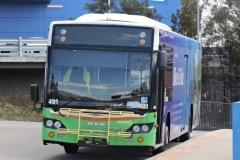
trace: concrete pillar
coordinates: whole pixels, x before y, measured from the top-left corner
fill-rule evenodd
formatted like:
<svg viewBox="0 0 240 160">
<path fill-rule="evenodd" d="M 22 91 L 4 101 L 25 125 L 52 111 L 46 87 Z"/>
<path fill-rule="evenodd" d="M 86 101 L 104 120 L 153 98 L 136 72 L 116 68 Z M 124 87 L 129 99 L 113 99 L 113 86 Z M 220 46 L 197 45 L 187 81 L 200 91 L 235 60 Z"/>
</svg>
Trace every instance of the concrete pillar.
<svg viewBox="0 0 240 160">
<path fill-rule="evenodd" d="M 240 145 L 240 102 L 234 102 L 236 103 L 232 103 L 232 121 L 233 137 L 233 160 L 240 160 L 240 151 L 239 153 Z"/>
</svg>

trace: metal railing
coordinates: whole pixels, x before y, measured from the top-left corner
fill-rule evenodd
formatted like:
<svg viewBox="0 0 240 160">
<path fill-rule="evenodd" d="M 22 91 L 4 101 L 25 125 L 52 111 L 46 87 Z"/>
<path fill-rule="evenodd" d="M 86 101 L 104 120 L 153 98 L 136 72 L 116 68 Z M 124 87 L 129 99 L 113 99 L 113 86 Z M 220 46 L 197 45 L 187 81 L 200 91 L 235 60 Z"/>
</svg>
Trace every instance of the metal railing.
<svg viewBox="0 0 240 160">
<path fill-rule="evenodd" d="M 69 117 L 78 119 L 78 126 L 75 126 L 75 128 L 58 128 L 57 131 L 58 134 L 74 134 L 78 135 L 78 144 L 87 146 L 88 145 L 95 145 L 99 144 L 100 147 L 102 144 L 102 142 L 99 142 L 95 143 L 95 138 L 107 139 L 106 140 L 106 145 L 108 144 L 110 136 L 111 137 L 131 137 L 131 133 L 126 131 L 123 128 L 119 127 L 119 130 L 113 129 L 110 124 L 112 119 L 116 119 L 126 117 L 124 118 L 134 117 L 134 112 L 122 111 L 101 110 L 85 109 L 60 108 L 59 114 L 60 113 L 65 117 Z M 100 122 L 104 123 L 102 125 L 98 125 L 99 121 Z M 92 123 L 93 128 L 88 124 L 92 122 L 93 124 Z M 89 140 L 83 140 L 87 138 Z"/>
<path fill-rule="evenodd" d="M 232 110 L 231 103 L 216 102 L 210 101 L 202 101 L 201 103 L 200 122 L 196 129 L 197 130 L 207 131 L 211 131 L 221 129 L 231 129 L 232 127 Z"/>
<path fill-rule="evenodd" d="M 47 52 L 47 39 L 41 38 L 24 38 L 18 37 L 20 38 L 2 39 L 0 39 L 0 57 L 10 57 L 17 56 L 21 57 L 36 56 L 46 56 Z"/>
<path fill-rule="evenodd" d="M 232 108 L 231 103 L 233 102 L 240 101 L 240 84 L 237 84 L 233 85 L 203 85 L 202 90 L 201 112 L 200 113 L 200 123 L 196 129 L 197 130 L 201 130 L 210 131 L 220 129 L 231 129 L 232 127 Z"/>
</svg>

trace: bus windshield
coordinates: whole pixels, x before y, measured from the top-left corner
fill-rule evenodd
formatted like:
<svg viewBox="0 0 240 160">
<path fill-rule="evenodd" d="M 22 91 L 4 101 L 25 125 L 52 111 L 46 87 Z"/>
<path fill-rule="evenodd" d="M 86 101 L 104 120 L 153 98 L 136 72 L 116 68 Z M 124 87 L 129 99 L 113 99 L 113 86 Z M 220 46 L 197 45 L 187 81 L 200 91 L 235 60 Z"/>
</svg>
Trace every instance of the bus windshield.
<svg viewBox="0 0 240 160">
<path fill-rule="evenodd" d="M 110 51 L 94 50 L 72 49 L 51 49 L 51 56 L 49 62 L 49 77 L 48 84 L 47 99 L 53 99 L 59 101 L 70 101 L 91 102 L 119 103 L 126 105 L 131 97 L 145 97 L 149 96 L 150 77 L 151 53 L 145 52 Z M 132 105 L 132 107 L 136 107 L 136 106 Z"/>
</svg>

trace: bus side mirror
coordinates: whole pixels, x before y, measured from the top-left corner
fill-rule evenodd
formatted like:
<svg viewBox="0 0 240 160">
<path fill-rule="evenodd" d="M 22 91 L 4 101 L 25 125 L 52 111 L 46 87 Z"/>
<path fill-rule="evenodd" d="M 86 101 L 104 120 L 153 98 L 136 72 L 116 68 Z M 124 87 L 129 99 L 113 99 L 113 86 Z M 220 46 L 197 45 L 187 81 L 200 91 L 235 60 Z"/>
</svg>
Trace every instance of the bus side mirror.
<svg viewBox="0 0 240 160">
<path fill-rule="evenodd" d="M 167 67 L 167 52 L 165 51 L 160 51 L 158 55 L 158 67 L 162 69 L 168 68 Z"/>
<path fill-rule="evenodd" d="M 34 102 L 34 108 L 38 109 L 42 108 L 42 103 L 39 102 L 39 85 L 37 84 L 31 84 L 30 87 L 31 100 Z"/>
<path fill-rule="evenodd" d="M 38 102 L 39 100 L 39 88 L 38 84 L 31 84 L 30 87 L 31 100 L 34 102 Z"/>
</svg>

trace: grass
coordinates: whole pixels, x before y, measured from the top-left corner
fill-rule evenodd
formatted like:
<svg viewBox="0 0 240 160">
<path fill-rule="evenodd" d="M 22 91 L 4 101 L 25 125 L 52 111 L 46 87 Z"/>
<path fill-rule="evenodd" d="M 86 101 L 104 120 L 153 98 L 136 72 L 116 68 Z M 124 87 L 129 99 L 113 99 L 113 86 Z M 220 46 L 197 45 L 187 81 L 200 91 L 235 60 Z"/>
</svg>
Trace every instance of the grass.
<svg viewBox="0 0 240 160">
<path fill-rule="evenodd" d="M 42 121 L 42 114 L 41 110 L 34 109 L 33 105 L 30 100 L 31 99 L 27 99 L 12 97 L 0 96 L 0 120 L 4 120 L 21 121 L 25 121 L 38 122 Z"/>
</svg>

